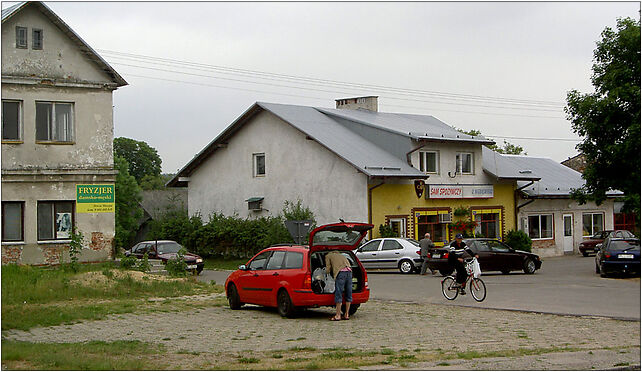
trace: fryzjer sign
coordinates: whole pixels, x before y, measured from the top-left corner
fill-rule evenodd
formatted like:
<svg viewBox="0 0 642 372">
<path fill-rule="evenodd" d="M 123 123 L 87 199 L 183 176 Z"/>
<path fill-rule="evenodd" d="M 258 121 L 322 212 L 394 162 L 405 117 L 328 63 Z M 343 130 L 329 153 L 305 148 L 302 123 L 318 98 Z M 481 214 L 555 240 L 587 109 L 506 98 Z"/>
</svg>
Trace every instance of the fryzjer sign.
<svg viewBox="0 0 642 372">
<path fill-rule="evenodd" d="M 428 185 L 426 195 L 426 199 L 450 199 L 473 198 L 494 198 L 494 190 L 493 185 Z"/>
<path fill-rule="evenodd" d="M 82 185 L 78 184 L 76 187 L 76 211 L 79 213 L 107 213 L 115 211 L 115 186 L 112 184 L 104 184 Z"/>
</svg>

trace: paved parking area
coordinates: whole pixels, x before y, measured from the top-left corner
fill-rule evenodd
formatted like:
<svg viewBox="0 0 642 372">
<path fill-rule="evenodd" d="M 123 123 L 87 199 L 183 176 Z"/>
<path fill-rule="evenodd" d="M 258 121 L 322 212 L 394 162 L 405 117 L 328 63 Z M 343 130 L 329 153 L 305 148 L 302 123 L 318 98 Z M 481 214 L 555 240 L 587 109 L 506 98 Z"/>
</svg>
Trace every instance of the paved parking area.
<svg viewBox="0 0 642 372">
<path fill-rule="evenodd" d="M 595 316 L 603 316 L 629 320 L 640 320 L 640 278 L 602 278 L 594 272 L 594 257 L 567 256 L 543 259 L 542 268 L 532 275 L 527 275 L 522 272 L 514 272 L 508 275 L 497 273 L 484 273 L 481 278 L 486 282 L 488 295 L 484 302 L 478 304 L 468 295 L 459 297 L 454 301 L 448 301 L 442 296 L 440 288 L 441 275 L 420 276 L 415 274 L 403 275 L 393 270 L 372 270 L 368 272 L 372 299 L 421 303 L 444 304 L 511 310 L 530 311 L 558 314 Z M 199 278 L 204 281 L 215 280 L 218 284 L 223 284 L 230 271 L 204 271 Z"/>
</svg>

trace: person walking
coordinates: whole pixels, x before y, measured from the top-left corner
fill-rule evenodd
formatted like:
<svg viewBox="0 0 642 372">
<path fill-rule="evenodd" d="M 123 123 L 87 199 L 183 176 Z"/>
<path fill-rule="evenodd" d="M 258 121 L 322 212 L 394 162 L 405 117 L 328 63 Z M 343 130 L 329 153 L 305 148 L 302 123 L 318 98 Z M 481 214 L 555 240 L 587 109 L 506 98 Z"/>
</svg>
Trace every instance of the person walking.
<svg viewBox="0 0 642 372">
<path fill-rule="evenodd" d="M 352 299 L 352 272 L 349 261 L 346 256 L 337 251 L 331 251 L 325 255 L 325 269 L 327 273 L 331 274 L 335 281 L 335 290 L 334 292 L 336 308 L 336 314 L 329 319 L 332 321 L 349 320 L 349 312 Z M 345 298 L 345 312 L 342 317 L 341 308 L 344 296 Z"/>
<path fill-rule="evenodd" d="M 422 260 L 422 264 L 420 274 L 423 275 L 427 275 L 426 271 L 428 264 L 428 249 L 435 247 L 431 239 L 431 234 L 426 232 L 423 239 L 421 239 L 419 243 L 420 247 L 420 257 Z M 434 270 L 431 269 L 431 273 L 434 274 Z"/>
</svg>

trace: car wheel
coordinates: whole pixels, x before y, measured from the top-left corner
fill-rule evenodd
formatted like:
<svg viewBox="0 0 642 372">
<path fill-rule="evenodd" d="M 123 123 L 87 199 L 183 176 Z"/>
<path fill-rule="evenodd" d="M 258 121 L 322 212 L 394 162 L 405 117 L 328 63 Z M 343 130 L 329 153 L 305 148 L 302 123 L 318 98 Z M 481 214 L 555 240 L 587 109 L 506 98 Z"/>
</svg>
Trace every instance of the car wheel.
<svg viewBox="0 0 642 372">
<path fill-rule="evenodd" d="M 501 270 L 501 273 L 505 275 L 508 275 L 510 272 L 510 270 L 504 269 L 505 270 Z"/>
<path fill-rule="evenodd" d="M 285 289 L 281 289 L 278 293 L 277 298 L 277 306 L 279 314 L 283 317 L 292 318 L 295 314 L 295 308 L 292 303 L 291 299 L 289 295 Z"/>
<path fill-rule="evenodd" d="M 356 313 L 360 306 L 360 304 L 351 304 L 349 311 L 349 315 L 351 316 L 355 313 Z M 341 310 L 342 314 L 345 314 L 345 304 L 342 304 Z"/>
<path fill-rule="evenodd" d="M 452 274 L 454 270 L 453 268 L 449 268 L 445 269 L 439 269 L 439 273 L 443 276 L 448 276 Z"/>
<path fill-rule="evenodd" d="M 201 269 L 197 269 L 196 274 L 196 275 L 200 275 L 203 270 L 203 268 L 199 268 Z"/>
<path fill-rule="evenodd" d="M 228 285 L 228 287 L 227 296 L 229 305 L 231 310 L 236 310 L 240 309 L 243 305 L 243 304 L 240 300 L 237 289 L 233 283 L 232 283 Z"/>
<path fill-rule="evenodd" d="M 404 274 L 409 274 L 413 272 L 414 268 L 412 262 L 406 259 L 402 260 L 401 260 L 398 266 L 400 272 Z"/>
<path fill-rule="evenodd" d="M 582 254 L 584 257 L 588 257 L 589 253 L 588 255 L 588 251 L 583 251 Z"/>
<path fill-rule="evenodd" d="M 536 266 L 534 260 L 530 258 L 529 258 L 524 261 L 524 267 L 523 269 L 526 274 L 533 274 L 536 270 Z"/>
</svg>

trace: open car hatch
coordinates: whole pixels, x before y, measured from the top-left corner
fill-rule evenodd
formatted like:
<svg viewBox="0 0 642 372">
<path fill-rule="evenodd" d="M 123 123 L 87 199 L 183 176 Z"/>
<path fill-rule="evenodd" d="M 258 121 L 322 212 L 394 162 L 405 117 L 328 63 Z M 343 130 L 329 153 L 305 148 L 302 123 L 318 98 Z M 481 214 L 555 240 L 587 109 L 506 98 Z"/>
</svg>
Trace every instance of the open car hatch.
<svg viewBox="0 0 642 372">
<path fill-rule="evenodd" d="M 342 223 L 329 224 L 321 226 L 315 229 L 310 233 L 309 244 L 310 251 L 313 252 L 324 250 L 353 250 L 357 248 L 364 237 L 375 225 L 363 223 L 342 222 Z"/>
</svg>

